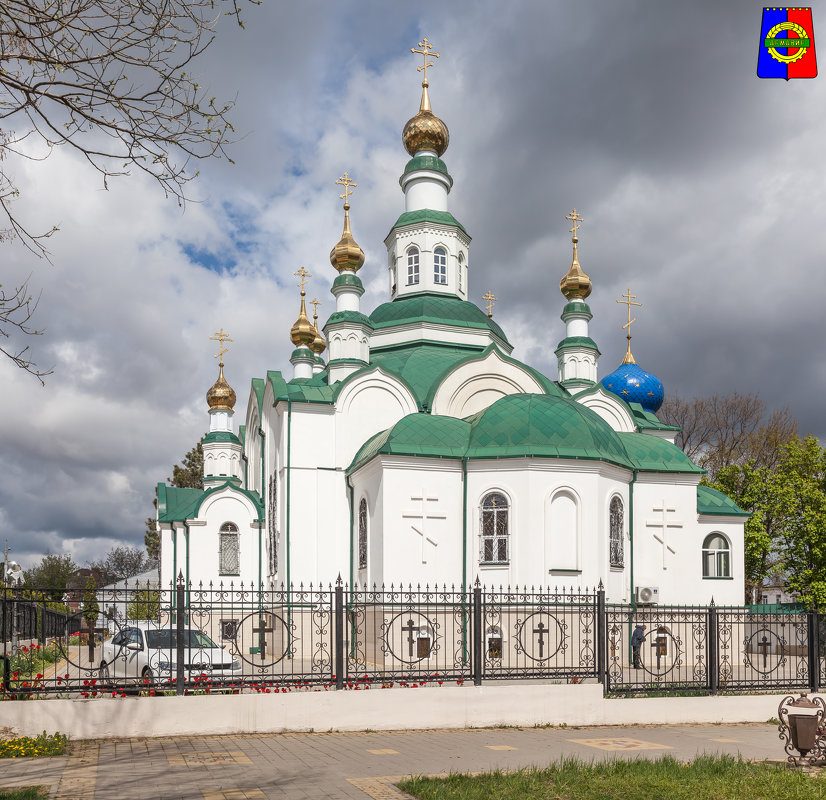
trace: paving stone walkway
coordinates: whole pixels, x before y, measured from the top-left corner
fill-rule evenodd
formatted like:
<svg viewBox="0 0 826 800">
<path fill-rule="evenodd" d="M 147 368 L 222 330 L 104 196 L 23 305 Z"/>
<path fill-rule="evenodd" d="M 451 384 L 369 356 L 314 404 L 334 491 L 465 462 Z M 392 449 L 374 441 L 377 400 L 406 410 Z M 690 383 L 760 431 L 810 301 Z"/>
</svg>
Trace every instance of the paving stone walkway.
<svg viewBox="0 0 826 800">
<path fill-rule="evenodd" d="M 783 756 L 776 725 L 763 724 L 593 728 L 505 728 L 434 731 L 282 734 L 89 741 L 74 743 L 71 755 L 45 759 L 0 760 L 0 789 L 39 784 L 50 786 L 50 798 L 61 800 L 321 800 L 341 798 L 391 800 L 410 797 L 393 786 L 396 781 L 411 774 L 440 774 L 540 766 L 573 754 L 584 759 L 617 758 L 657 758 L 667 753 L 685 761 L 701 753 L 727 753 L 754 760 L 779 759 Z"/>
</svg>

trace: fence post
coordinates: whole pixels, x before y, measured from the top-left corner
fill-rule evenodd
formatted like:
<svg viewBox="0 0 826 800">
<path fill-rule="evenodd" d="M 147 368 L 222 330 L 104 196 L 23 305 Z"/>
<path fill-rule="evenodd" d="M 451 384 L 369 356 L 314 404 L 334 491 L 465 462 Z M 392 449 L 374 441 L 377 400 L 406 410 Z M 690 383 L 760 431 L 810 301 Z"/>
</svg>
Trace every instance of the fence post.
<svg viewBox="0 0 826 800">
<path fill-rule="evenodd" d="M 718 617 L 718 613 L 713 598 L 708 608 L 707 641 L 707 677 L 709 690 L 712 695 L 716 695 L 718 691 L 719 676 Z"/>
<path fill-rule="evenodd" d="M 810 689 L 814 694 L 820 691 L 820 664 L 818 614 L 813 606 L 808 613 L 808 664 Z"/>
<path fill-rule="evenodd" d="M 343 585 L 340 573 L 335 586 L 334 627 L 334 662 L 336 689 L 339 690 L 343 689 L 344 681 L 344 649 L 345 645 L 344 636 L 344 612 Z"/>
<path fill-rule="evenodd" d="M 184 646 L 185 622 L 185 589 L 186 589 L 182 572 L 179 571 L 176 588 L 176 604 L 177 608 L 176 621 L 176 695 L 180 696 L 184 694 L 184 672 L 185 650 Z"/>
<path fill-rule="evenodd" d="M 482 608 L 482 591 L 478 576 L 473 591 L 473 623 L 472 627 L 473 647 L 473 665 L 474 685 L 478 686 L 482 684 L 483 663 L 483 641 L 484 635 L 482 621 L 483 617 Z"/>
<path fill-rule="evenodd" d="M 597 592 L 597 608 L 596 606 L 597 620 L 596 628 L 597 636 L 597 675 L 599 683 L 603 686 L 603 690 L 605 693 L 606 685 L 606 635 L 607 623 L 604 584 L 600 581 Z"/>
</svg>

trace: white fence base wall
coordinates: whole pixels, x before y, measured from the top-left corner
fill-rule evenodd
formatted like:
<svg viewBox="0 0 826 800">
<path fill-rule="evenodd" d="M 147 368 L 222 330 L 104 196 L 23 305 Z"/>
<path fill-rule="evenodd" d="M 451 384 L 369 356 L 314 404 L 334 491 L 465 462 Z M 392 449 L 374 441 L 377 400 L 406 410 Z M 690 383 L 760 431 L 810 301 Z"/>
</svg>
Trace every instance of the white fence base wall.
<svg viewBox="0 0 826 800">
<path fill-rule="evenodd" d="M 402 688 L 343 691 L 173 697 L 145 697 L 14 701 L 0 702 L 0 736 L 62 732 L 74 739 L 93 739 L 113 737 L 153 737 L 255 733 L 468 728 L 466 727 L 566 725 L 572 726 L 703 723 L 764 722 L 775 716 L 782 694 L 658 698 L 604 699 L 600 685 L 487 685 L 479 687 Z"/>
</svg>

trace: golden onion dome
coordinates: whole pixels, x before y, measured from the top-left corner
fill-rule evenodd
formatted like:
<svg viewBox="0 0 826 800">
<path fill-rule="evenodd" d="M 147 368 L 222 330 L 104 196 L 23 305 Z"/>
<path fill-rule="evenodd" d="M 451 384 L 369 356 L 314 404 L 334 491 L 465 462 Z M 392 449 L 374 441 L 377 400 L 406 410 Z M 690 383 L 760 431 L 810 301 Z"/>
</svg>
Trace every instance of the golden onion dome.
<svg viewBox="0 0 826 800">
<path fill-rule="evenodd" d="M 428 92 L 428 80 L 422 82 L 423 92 L 419 112 L 406 123 L 402 136 L 404 147 L 411 156 L 422 150 L 434 151 L 440 158 L 446 150 L 449 143 L 449 132 L 445 123 L 434 114 L 431 109 Z"/>
<path fill-rule="evenodd" d="M 223 369 L 223 363 L 219 362 L 219 376 L 216 382 L 208 391 L 206 395 L 207 402 L 210 410 L 220 410 L 233 411 L 236 400 L 236 394 L 224 378 Z"/>
<path fill-rule="evenodd" d="M 340 273 L 344 271 L 356 272 L 363 266 L 365 259 L 365 254 L 352 235 L 350 228 L 349 210 L 351 205 L 345 203 L 344 208 L 345 214 L 343 232 L 339 241 L 330 252 L 330 260 L 333 267 Z"/>
<path fill-rule="evenodd" d="M 326 342 L 319 330 L 317 325 L 318 317 L 317 313 L 314 313 L 313 321 L 313 325 L 315 332 L 315 337 L 313 341 L 309 346 L 313 353 L 319 356 L 326 350 Z"/>
<path fill-rule="evenodd" d="M 317 332 L 307 316 L 305 305 L 305 293 L 302 289 L 301 294 L 301 306 L 299 315 L 290 332 L 290 336 L 293 343 L 296 347 L 305 346 L 310 347 L 315 339 Z"/>
<path fill-rule="evenodd" d="M 592 285 L 589 276 L 584 272 L 579 264 L 577 247 L 578 239 L 575 235 L 572 239 L 573 247 L 573 254 L 571 267 L 566 274 L 560 281 L 560 289 L 563 295 L 568 299 L 584 299 L 588 297 L 592 290 Z"/>
</svg>

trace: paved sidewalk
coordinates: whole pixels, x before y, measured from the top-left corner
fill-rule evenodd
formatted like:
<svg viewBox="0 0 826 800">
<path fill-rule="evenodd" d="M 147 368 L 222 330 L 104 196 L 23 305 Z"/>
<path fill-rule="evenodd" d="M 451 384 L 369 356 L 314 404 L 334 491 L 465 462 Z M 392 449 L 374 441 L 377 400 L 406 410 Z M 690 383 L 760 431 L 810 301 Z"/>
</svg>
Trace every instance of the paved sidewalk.
<svg viewBox="0 0 826 800">
<path fill-rule="evenodd" d="M 618 758 L 655 758 L 668 754 L 685 761 L 701 753 L 726 753 L 756 760 L 781 758 L 783 754 L 776 725 L 762 724 L 590 728 L 504 728 L 439 731 L 248 735 L 75 742 L 71 756 L 44 759 L 3 760 L 0 764 L 0 788 L 37 784 L 50 785 L 53 800 L 298 800 L 354 799 L 395 800 L 407 797 L 391 784 L 401 776 L 542 766 L 563 756 L 575 755 L 585 759 Z"/>
</svg>

